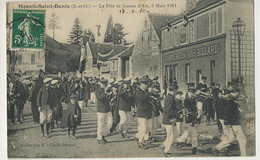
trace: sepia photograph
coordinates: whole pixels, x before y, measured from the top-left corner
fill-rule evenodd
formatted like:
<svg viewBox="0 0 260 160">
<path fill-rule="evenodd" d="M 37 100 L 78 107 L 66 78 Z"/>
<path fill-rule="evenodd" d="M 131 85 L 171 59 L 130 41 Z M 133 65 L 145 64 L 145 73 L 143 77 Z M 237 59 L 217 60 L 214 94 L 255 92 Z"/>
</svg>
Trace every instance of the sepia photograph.
<svg viewBox="0 0 260 160">
<path fill-rule="evenodd" d="M 253 0 L 109 0 L 89 1 L 9 1 L 5 3 L 6 12 L 5 45 L 6 76 L 5 95 L 6 106 L 5 119 L 7 127 L 3 133 L 7 133 L 7 158 L 166 158 L 199 158 L 256 157 L 256 152 L 255 71 L 255 5 Z"/>
</svg>

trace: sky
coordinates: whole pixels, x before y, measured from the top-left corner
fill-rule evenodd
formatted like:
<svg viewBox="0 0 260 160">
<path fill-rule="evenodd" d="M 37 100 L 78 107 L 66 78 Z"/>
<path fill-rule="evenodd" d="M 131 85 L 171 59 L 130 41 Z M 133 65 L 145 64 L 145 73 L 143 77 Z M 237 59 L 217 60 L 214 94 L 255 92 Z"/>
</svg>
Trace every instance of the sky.
<svg viewBox="0 0 260 160">
<path fill-rule="evenodd" d="M 154 1 L 150 0 L 132 0 L 116 1 L 112 0 L 106 1 L 102 1 L 87 1 L 65 2 L 33 2 L 22 3 L 18 2 L 10 4 L 10 8 L 19 8 L 19 4 L 28 5 L 48 5 L 52 4 L 65 5 L 70 6 L 70 8 L 44 8 L 46 11 L 46 26 L 48 26 L 48 20 L 51 16 L 52 13 L 54 13 L 59 17 L 61 29 L 55 31 L 55 39 L 59 42 L 66 43 L 70 33 L 73 25 L 76 18 L 79 18 L 80 22 L 82 26 L 83 30 L 90 28 L 97 38 L 97 27 L 94 25 L 101 25 L 101 30 L 100 28 L 101 36 L 95 42 L 103 42 L 105 32 L 108 19 L 111 14 L 114 22 L 112 23 L 119 23 L 123 24 L 125 33 L 130 33 L 124 37 L 129 42 L 133 42 L 136 40 L 141 28 L 144 21 L 144 18 L 148 11 L 151 13 L 172 14 L 176 14 L 180 13 L 185 6 L 186 2 L 185 0 L 158 0 Z M 139 7 L 140 4 L 147 5 L 141 8 L 145 9 L 144 13 L 140 13 L 140 8 Z M 89 6 L 92 8 L 71 8 L 74 6 Z M 52 37 L 52 30 L 46 29 L 47 34 Z M 120 13 L 120 9 L 122 11 L 124 4 L 125 13 Z M 131 11 L 137 12 L 133 14 Z M 120 5 L 122 7 L 116 7 Z M 146 7 L 149 6 L 149 8 Z"/>
</svg>

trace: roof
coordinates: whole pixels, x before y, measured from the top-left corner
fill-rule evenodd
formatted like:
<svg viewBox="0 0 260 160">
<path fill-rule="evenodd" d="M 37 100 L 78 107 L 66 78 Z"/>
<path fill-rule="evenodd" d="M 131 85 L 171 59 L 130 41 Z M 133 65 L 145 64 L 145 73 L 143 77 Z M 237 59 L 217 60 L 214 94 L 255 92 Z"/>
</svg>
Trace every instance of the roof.
<svg viewBox="0 0 260 160">
<path fill-rule="evenodd" d="M 134 47 L 134 45 L 132 45 L 132 46 L 128 48 L 122 52 L 108 59 L 110 60 L 114 60 L 118 59 L 119 56 L 121 58 L 126 57 L 130 57 L 132 54 Z"/>
<path fill-rule="evenodd" d="M 176 15 L 164 14 L 153 13 L 149 13 L 148 15 L 150 19 L 153 23 L 153 26 L 155 30 L 157 35 L 158 35 L 158 36 L 161 41 L 161 35 L 160 31 L 161 27 L 165 26 L 166 24 L 167 26 L 167 19 L 170 22 L 174 20 L 176 17 Z"/>
<path fill-rule="evenodd" d="M 134 45 L 133 45 L 127 49 L 120 54 L 119 57 L 121 58 L 126 57 L 130 57 L 132 55 L 134 47 Z"/>
<path fill-rule="evenodd" d="M 51 37 L 47 35 L 45 37 L 44 43 L 45 42 L 47 48 L 58 49 L 66 51 L 69 51 L 67 47 L 64 45 L 60 43 Z"/>
<path fill-rule="evenodd" d="M 196 7 L 191 10 L 186 14 L 189 15 L 190 15 L 200 10 L 209 6 L 217 3 L 222 1 L 224 0 L 200 0 L 196 3 Z"/>
<path fill-rule="evenodd" d="M 192 14 L 197 12 L 198 11 L 208 7 L 209 6 L 210 6 L 219 2 L 224 1 L 222 0 L 200 0 L 196 3 L 196 7 L 195 7 L 186 13 L 187 17 L 188 16 Z M 173 17 L 175 18 L 170 19 L 169 22 L 172 23 L 177 21 L 183 19 L 183 13 L 181 13 L 175 16 Z M 167 25 L 167 24 L 168 23 L 164 24 L 161 28 Z"/>
<path fill-rule="evenodd" d="M 120 46 L 111 44 L 101 43 L 88 42 L 90 49 L 92 53 L 93 58 L 97 59 L 98 58 L 102 61 L 106 61 L 110 58 L 114 56 L 119 54 L 128 48 L 129 47 L 124 46 Z"/>
</svg>

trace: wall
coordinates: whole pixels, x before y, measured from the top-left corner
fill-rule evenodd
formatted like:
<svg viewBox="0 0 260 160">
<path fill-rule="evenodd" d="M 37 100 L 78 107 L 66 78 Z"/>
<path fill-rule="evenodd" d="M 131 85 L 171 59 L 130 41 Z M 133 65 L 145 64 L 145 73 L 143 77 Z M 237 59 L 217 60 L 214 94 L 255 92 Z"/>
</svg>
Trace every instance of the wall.
<svg viewBox="0 0 260 160">
<path fill-rule="evenodd" d="M 21 55 L 22 58 L 19 63 L 17 60 L 15 68 L 15 72 L 20 71 L 23 73 L 23 72 L 27 72 L 28 74 L 33 75 L 37 74 L 40 69 L 45 70 L 45 51 L 33 51 L 29 52 L 21 51 L 15 51 L 18 56 Z M 33 65 L 31 62 L 31 55 L 34 54 L 35 56 L 35 62 Z"/>
<path fill-rule="evenodd" d="M 130 73 L 131 73 L 130 77 L 134 78 L 137 77 L 142 77 L 145 75 L 149 75 L 150 79 L 158 75 L 161 79 L 160 74 L 160 55 L 159 48 L 156 42 L 158 43 L 159 39 L 153 27 L 149 25 L 145 27 L 145 25 L 143 25 L 140 33 L 134 47 L 132 56 L 131 56 L 130 60 L 131 60 L 130 64 L 131 69 Z M 153 41 L 150 41 L 150 47 L 145 46 L 149 44 L 149 43 L 146 42 L 145 35 L 143 38 L 143 42 L 142 40 L 143 32 L 150 29 L 150 27 L 151 27 L 151 31 L 149 32 L 153 35 L 152 37 Z"/>
<path fill-rule="evenodd" d="M 187 86 L 186 87 L 185 76 L 185 64 L 189 63 L 190 65 L 190 82 L 192 82 L 196 83 L 196 73 L 197 69 L 202 71 L 202 75 L 208 77 L 207 82 L 208 86 L 210 83 L 210 61 L 215 60 L 215 67 L 213 70 L 213 82 L 218 83 L 223 87 L 226 83 L 225 68 L 226 68 L 225 61 L 225 37 L 223 37 L 223 36 L 218 39 L 212 39 L 205 42 L 193 45 L 184 46 L 183 48 L 177 49 L 163 53 L 163 75 L 166 75 L 165 66 L 168 65 L 177 65 L 177 81 L 180 88 L 180 90 L 185 91 Z M 201 56 L 197 56 L 198 54 L 191 56 L 184 56 L 184 54 L 188 52 L 193 53 L 194 49 L 197 54 L 199 49 Z M 209 54 L 208 49 L 209 49 L 217 44 L 217 49 L 214 49 L 215 54 L 213 52 Z M 182 55 L 182 57 L 176 58 L 173 57 L 171 61 L 169 55 L 177 55 L 175 54 Z M 208 53 L 208 55 L 202 55 L 202 48 L 204 53 Z"/>
</svg>

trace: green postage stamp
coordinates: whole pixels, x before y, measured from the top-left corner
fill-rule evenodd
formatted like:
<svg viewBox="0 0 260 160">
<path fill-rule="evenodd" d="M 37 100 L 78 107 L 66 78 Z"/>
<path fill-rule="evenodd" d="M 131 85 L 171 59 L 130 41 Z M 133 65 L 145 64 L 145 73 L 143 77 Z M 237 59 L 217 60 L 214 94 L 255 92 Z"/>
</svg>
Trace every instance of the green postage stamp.
<svg viewBox="0 0 260 160">
<path fill-rule="evenodd" d="M 13 12 L 12 34 L 11 43 L 12 49 L 25 49 L 42 50 L 44 47 L 44 39 L 45 19 L 45 10 L 18 10 L 14 9 Z"/>
</svg>

